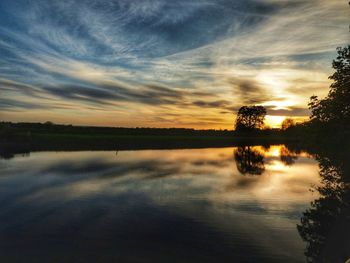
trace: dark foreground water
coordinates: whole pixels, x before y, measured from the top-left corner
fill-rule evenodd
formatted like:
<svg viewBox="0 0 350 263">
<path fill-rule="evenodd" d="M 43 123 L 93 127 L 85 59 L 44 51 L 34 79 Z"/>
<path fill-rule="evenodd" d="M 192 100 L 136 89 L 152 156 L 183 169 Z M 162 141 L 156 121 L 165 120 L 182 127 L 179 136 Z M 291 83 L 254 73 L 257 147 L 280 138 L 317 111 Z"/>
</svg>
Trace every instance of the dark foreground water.
<svg viewBox="0 0 350 263">
<path fill-rule="evenodd" d="M 183 150 L 154 150 L 107 152 L 40 152 L 0 161 L 0 262 L 290 262 L 306 262 L 304 254 L 307 244 L 302 238 L 297 228 L 303 214 L 310 207 L 310 203 L 319 197 L 319 193 L 309 189 L 321 184 L 318 162 L 305 152 L 294 153 L 283 146 L 273 146 L 268 148 L 251 147 Z"/>
</svg>

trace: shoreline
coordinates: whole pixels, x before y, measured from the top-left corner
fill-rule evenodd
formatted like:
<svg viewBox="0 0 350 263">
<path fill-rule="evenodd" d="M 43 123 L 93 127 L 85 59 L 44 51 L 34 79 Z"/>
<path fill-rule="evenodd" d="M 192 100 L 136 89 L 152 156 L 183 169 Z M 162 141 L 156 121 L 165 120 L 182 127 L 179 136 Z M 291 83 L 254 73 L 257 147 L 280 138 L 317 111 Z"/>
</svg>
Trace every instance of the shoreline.
<svg viewBox="0 0 350 263">
<path fill-rule="evenodd" d="M 180 136 L 173 135 L 161 136 L 157 135 L 139 136 L 118 135 L 114 136 L 88 135 L 47 134 L 43 135 L 37 134 L 27 138 L 16 138 L 0 141 L 0 157 L 6 158 L 16 154 L 43 151 L 88 151 L 111 150 L 119 151 L 120 150 L 175 149 L 208 148 L 230 147 L 241 146 L 266 145 L 292 143 L 298 143 L 297 139 L 285 136 L 268 135 L 262 136 Z"/>
</svg>

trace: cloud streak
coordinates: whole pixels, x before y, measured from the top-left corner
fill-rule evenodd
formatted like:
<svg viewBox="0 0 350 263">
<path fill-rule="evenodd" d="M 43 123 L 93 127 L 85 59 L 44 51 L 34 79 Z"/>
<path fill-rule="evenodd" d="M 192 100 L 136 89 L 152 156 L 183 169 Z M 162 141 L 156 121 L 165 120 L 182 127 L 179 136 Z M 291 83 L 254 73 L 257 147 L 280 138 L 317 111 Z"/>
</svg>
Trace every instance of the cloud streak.
<svg viewBox="0 0 350 263">
<path fill-rule="evenodd" d="M 326 77 L 331 73 L 330 62 L 334 55 L 336 47 L 348 43 L 348 22 L 347 3 L 341 0 L 329 1 L 324 0 L 298 1 L 293 2 L 269 0 L 255 1 L 202 0 L 190 1 L 179 0 L 171 2 L 163 0 L 131 1 L 118 0 L 50 1 L 37 0 L 29 2 L 20 0 L 15 4 L 11 1 L 5 0 L 0 2 L 0 95 L 2 112 L 0 117 L 5 120 L 22 120 L 21 116 L 26 115 L 26 120 L 38 121 L 37 113 L 48 105 L 55 109 L 53 119 L 69 123 L 65 117 L 69 113 L 81 113 L 105 120 L 114 115 L 118 116 L 119 124 L 133 126 L 127 121 L 141 112 L 144 117 L 138 126 L 151 125 L 163 127 L 178 126 L 209 128 L 228 128 L 232 126 L 232 115 L 222 113 L 230 113 L 243 104 L 258 104 L 267 106 L 271 115 L 291 115 L 300 116 L 308 113 L 306 109 L 308 97 L 314 94 L 323 96 L 326 92 L 329 82 Z M 86 124 L 95 124 L 94 119 L 86 120 Z M 209 116 L 203 121 L 203 115 Z"/>
</svg>

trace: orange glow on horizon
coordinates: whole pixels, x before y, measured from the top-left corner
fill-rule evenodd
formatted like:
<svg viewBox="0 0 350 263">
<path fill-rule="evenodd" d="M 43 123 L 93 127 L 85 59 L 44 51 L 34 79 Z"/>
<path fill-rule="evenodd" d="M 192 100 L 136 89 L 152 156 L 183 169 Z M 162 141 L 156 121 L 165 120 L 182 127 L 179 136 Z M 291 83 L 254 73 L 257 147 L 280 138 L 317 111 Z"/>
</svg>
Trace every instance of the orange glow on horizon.
<svg viewBox="0 0 350 263">
<path fill-rule="evenodd" d="M 292 118 L 296 123 L 300 123 L 306 121 L 310 117 L 306 116 L 275 116 L 267 115 L 265 119 L 265 125 L 271 128 L 281 128 L 281 125 L 283 121 L 287 118 Z"/>
<path fill-rule="evenodd" d="M 202 112 L 192 111 L 191 114 L 185 111 L 179 111 L 179 116 L 166 118 L 159 120 L 146 115 L 147 113 L 134 118 L 133 114 L 127 114 L 122 118 L 116 119 L 114 114 L 95 111 L 95 112 L 89 114 L 83 109 L 79 111 L 75 109 L 61 116 L 54 111 L 43 113 L 41 110 L 23 112 L 20 119 L 16 112 L 12 113 L 8 113 L 0 120 L 5 121 L 12 121 L 16 118 L 16 122 L 42 122 L 50 121 L 57 124 L 67 124 L 89 126 L 122 127 L 127 127 L 131 128 L 138 127 L 163 128 L 182 128 L 205 129 L 214 129 L 218 130 L 222 129 L 233 130 L 235 125 L 235 113 L 223 115 L 209 110 L 204 113 Z M 280 128 L 282 123 L 285 118 L 292 118 L 298 123 L 308 120 L 309 116 L 279 116 L 267 115 L 265 119 L 265 126 L 271 128 Z M 161 112 L 162 116 L 167 113 Z M 135 121 L 130 122 L 130 118 Z"/>
</svg>

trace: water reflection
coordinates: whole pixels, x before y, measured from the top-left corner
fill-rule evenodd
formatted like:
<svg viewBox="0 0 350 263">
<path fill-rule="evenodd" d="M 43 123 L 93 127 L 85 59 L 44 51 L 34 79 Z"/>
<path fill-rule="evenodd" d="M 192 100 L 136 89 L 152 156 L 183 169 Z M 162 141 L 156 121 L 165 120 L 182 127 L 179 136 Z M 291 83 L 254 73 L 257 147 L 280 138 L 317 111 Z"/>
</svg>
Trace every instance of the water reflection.
<svg viewBox="0 0 350 263">
<path fill-rule="evenodd" d="M 24 261 L 29 262 L 56 262 L 74 262 L 78 259 L 83 262 L 187 262 L 305 262 L 303 251 L 305 246 L 296 229 L 302 212 L 308 208 L 311 201 L 318 197 L 318 193 L 309 191 L 310 185 L 319 185 L 318 163 L 303 152 L 297 153 L 293 166 L 282 161 L 283 146 L 257 147 L 184 150 L 151 150 L 111 152 L 57 152 L 33 153 L 25 158 L 17 156 L 9 160 L 0 160 L 0 223 L 0 262 Z M 241 176 L 251 174 L 260 176 Z"/>
<path fill-rule="evenodd" d="M 300 153 L 300 151 L 296 152 L 297 151 L 293 151 L 284 146 L 283 145 L 280 149 L 280 156 L 281 160 L 285 165 L 289 166 L 293 165 L 298 158 L 298 156 Z"/>
<path fill-rule="evenodd" d="M 256 148 L 258 147 L 247 146 L 243 146 L 245 147 L 239 147 L 235 150 L 234 155 L 238 171 L 243 175 L 247 174 L 254 175 L 260 175 L 264 172 L 265 168 L 264 163 L 264 154 L 260 152 Z"/>
<path fill-rule="evenodd" d="M 320 173 L 322 184 L 313 188 L 321 196 L 311 203 L 311 207 L 304 212 L 299 225 L 298 223 L 298 230 L 301 236 L 307 243 L 307 247 L 305 252 L 308 262 L 327 262 L 342 263 L 350 258 L 350 230 L 349 226 L 350 220 L 350 167 L 347 157 L 331 156 L 318 155 L 317 159 L 319 163 Z"/>
</svg>

